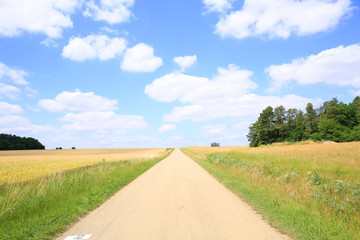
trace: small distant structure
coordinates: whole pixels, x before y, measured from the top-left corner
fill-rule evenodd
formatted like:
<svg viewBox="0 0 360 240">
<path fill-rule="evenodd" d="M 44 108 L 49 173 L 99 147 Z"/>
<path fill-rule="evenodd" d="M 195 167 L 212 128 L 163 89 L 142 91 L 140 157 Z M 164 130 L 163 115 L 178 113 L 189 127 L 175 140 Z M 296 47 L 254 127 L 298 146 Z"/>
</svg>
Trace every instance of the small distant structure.
<svg viewBox="0 0 360 240">
<path fill-rule="evenodd" d="M 211 147 L 220 147 L 220 143 L 213 142 L 212 144 L 211 142 Z"/>
</svg>

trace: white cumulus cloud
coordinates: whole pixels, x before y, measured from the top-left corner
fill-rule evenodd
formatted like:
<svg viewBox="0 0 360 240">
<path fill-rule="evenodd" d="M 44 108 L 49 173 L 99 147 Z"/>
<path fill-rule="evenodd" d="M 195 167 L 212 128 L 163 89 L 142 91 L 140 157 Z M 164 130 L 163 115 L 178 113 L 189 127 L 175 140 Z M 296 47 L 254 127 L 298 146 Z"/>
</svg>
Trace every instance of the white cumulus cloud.
<svg viewBox="0 0 360 240">
<path fill-rule="evenodd" d="M 154 56 L 154 51 L 153 47 L 150 46 L 143 43 L 139 43 L 133 47 L 126 50 L 123 60 L 121 64 L 121 69 L 126 71 L 133 72 L 152 72 L 154 71 L 163 64 L 162 58 Z"/>
<path fill-rule="evenodd" d="M 251 80 L 252 71 L 244 70 L 231 63 L 227 68 L 218 68 L 218 74 L 211 79 L 186 75 L 179 73 L 174 73 L 168 74 L 155 80 L 145 88 L 145 93 L 155 100 L 165 102 L 172 102 L 177 100 L 187 105 L 174 107 L 170 113 L 164 114 L 163 119 L 167 122 L 178 122 L 186 120 L 199 121 L 205 121 L 220 118 L 238 118 L 253 119 L 265 108 L 269 105 L 275 107 L 281 105 L 288 108 L 298 108 L 303 109 L 309 101 L 316 104 L 319 100 L 314 100 L 295 95 L 275 96 L 261 96 L 251 93 L 258 85 Z"/>
<path fill-rule="evenodd" d="M 2 133 L 22 135 L 28 135 L 33 136 L 39 133 L 48 131 L 54 132 L 56 129 L 46 125 L 40 125 L 32 124 L 27 117 L 23 115 L 25 112 L 22 107 L 18 105 L 14 105 L 6 102 L 0 102 L 0 132 Z"/>
<path fill-rule="evenodd" d="M 321 32 L 327 31 L 335 27 L 343 17 L 350 14 L 352 9 L 351 4 L 351 0 L 309 0 L 305 1 L 291 0 L 245 0 L 242 9 L 237 11 L 233 11 L 227 15 L 220 18 L 220 20 L 216 25 L 216 33 L 224 37 L 232 37 L 240 39 L 252 36 L 259 36 L 264 35 L 270 37 L 289 38 L 292 34 L 301 36 L 315 34 Z"/>
<path fill-rule="evenodd" d="M 15 115 L 10 114 L 4 116 L 0 115 L 0 131 L 4 133 L 7 133 L 11 131 L 15 131 L 17 132 L 21 131 L 28 130 L 28 126 L 30 126 L 30 122 L 29 121 L 26 117 Z"/>
<path fill-rule="evenodd" d="M 46 99 L 40 100 L 38 104 L 43 108 L 49 111 L 54 112 L 65 110 L 82 112 L 93 111 L 111 111 L 117 109 L 117 100 L 112 100 L 95 94 L 91 92 L 84 93 L 78 90 L 77 91 L 71 92 L 64 91 L 56 96 L 55 99 Z"/>
<path fill-rule="evenodd" d="M 307 103 L 311 102 L 317 104 L 322 100 L 314 100 L 291 94 L 282 97 L 276 96 L 262 96 L 254 94 L 246 94 L 244 95 L 239 95 L 238 97 L 228 98 L 225 96 L 221 99 L 215 102 L 201 103 L 191 103 L 193 104 L 178 107 L 174 107 L 171 113 L 165 114 L 163 117 L 164 121 L 171 122 L 178 122 L 186 120 L 191 120 L 197 122 L 210 120 L 220 118 L 244 118 L 255 119 L 262 110 L 269 106 L 276 107 L 282 105 L 287 108 L 293 108 L 304 109 Z"/>
<path fill-rule="evenodd" d="M 232 8 L 231 1 L 225 0 L 203 0 L 203 5 L 204 3 L 206 10 L 207 8 L 207 12 L 220 12 L 220 13 Z"/>
<path fill-rule="evenodd" d="M 56 38 L 61 37 L 64 28 L 72 28 L 73 24 L 70 15 L 80 4 L 81 0 L 33 0 L 29 1 L 19 0 L 2 0 L 0 6 L 0 36 L 5 36 L 9 37 L 18 36 L 24 32 L 35 33 L 41 33 L 46 35 L 51 38 Z"/>
<path fill-rule="evenodd" d="M 10 103 L 4 102 L 0 102 L 0 115 L 6 115 L 19 114 L 23 113 L 23 109 L 18 105 L 8 104 Z"/>
<path fill-rule="evenodd" d="M 110 38 L 105 35 L 89 35 L 84 38 L 77 37 L 70 39 L 68 45 L 64 47 L 62 52 L 62 56 L 70 59 L 76 61 L 83 61 L 89 59 L 93 59 L 97 58 L 101 60 L 108 60 L 116 57 L 122 54 L 126 47 L 126 40 L 122 38 Z"/>
<path fill-rule="evenodd" d="M 176 125 L 174 124 L 165 124 L 161 126 L 158 130 L 159 132 L 164 133 L 162 132 L 167 132 L 172 131 L 176 129 Z"/>
<path fill-rule="evenodd" d="M 272 65 L 265 70 L 268 73 L 272 80 L 271 86 L 270 90 L 274 91 L 275 90 L 280 89 L 285 85 L 292 81 L 296 81 L 300 85 L 322 83 L 338 86 L 350 86 L 358 88 L 360 87 L 360 44 L 355 44 L 346 47 L 341 46 L 323 51 L 316 55 L 312 55 L 305 58 L 296 59 L 291 62 L 280 65 Z"/>
<path fill-rule="evenodd" d="M 95 130 L 118 129 L 132 129 L 143 128 L 147 126 L 147 124 L 142 116 L 132 115 L 119 115 L 111 111 L 102 111 L 100 112 L 91 112 L 73 113 L 69 113 L 60 119 L 61 121 L 67 123 L 63 127 L 64 130 Z"/>
<path fill-rule="evenodd" d="M 218 68 L 218 74 L 211 80 L 206 78 L 187 75 L 179 73 L 172 73 L 156 79 L 150 84 L 146 86 L 145 93 L 154 99 L 165 102 L 171 102 L 175 100 L 179 100 L 183 102 L 201 103 L 208 102 L 215 102 L 225 97 L 230 98 L 244 94 L 256 88 L 257 84 L 250 79 L 253 73 L 247 70 L 241 70 L 238 66 L 231 64 L 226 68 Z"/>
<path fill-rule="evenodd" d="M 174 56 L 173 61 L 180 66 L 182 70 L 186 70 L 185 69 L 190 67 L 195 64 L 196 60 L 197 62 L 197 56 L 195 55 L 191 55 L 193 56 L 183 56 L 175 57 Z"/>
<path fill-rule="evenodd" d="M 86 3 L 86 10 L 83 15 L 91 18 L 97 21 L 105 21 L 111 24 L 118 24 L 123 22 L 127 22 L 131 17 L 131 13 L 130 8 L 134 5 L 135 0 L 100 0 L 98 5 L 95 1 L 91 0 Z"/>
<path fill-rule="evenodd" d="M 145 93 L 154 99 L 163 102 L 171 102 L 181 98 L 188 93 L 190 93 L 194 88 L 198 88 L 198 86 L 204 86 L 210 81 L 206 78 L 204 78 L 176 73 L 171 73 L 154 80 L 151 84 L 147 85 L 145 89 Z"/>
<path fill-rule="evenodd" d="M 4 116 L 0 115 L 0 132 L 10 134 L 34 136 L 39 134 L 43 134 L 45 133 L 49 135 L 53 138 L 54 134 L 57 130 L 53 127 L 48 125 L 40 125 L 32 124 L 28 118 L 23 116 L 15 115 L 6 115 Z"/>
</svg>

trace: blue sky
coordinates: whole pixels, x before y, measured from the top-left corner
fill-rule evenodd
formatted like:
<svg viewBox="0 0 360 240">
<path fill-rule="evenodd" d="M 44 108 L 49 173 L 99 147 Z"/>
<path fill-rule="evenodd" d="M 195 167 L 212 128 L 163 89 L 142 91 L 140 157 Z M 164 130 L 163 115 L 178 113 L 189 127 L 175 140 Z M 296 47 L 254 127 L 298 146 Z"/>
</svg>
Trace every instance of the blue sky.
<svg viewBox="0 0 360 240">
<path fill-rule="evenodd" d="M 293 107 L 304 109 L 308 101 L 317 106 L 323 102 L 335 97 L 347 104 L 360 93 L 360 3 L 354 0 L 244 0 L 167 0 L 102 0 L 98 1 L 72 0 L 1 0 L 0 5 L 0 132 L 38 138 L 49 150 L 56 147 L 99 148 L 208 146 L 213 140 L 223 145 L 247 145 L 248 127 L 265 107 L 283 105 L 287 108 Z"/>
</svg>

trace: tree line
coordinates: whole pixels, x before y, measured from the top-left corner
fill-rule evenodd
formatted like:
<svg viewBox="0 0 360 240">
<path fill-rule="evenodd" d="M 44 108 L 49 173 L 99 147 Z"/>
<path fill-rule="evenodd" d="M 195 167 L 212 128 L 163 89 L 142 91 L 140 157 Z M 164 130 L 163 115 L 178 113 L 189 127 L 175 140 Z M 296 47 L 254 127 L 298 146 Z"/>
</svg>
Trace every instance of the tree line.
<svg viewBox="0 0 360 240">
<path fill-rule="evenodd" d="M 0 134 L 0 150 L 17 150 L 36 149 L 45 149 L 45 146 L 38 141 L 38 140 L 31 137 L 20 137 L 15 135 L 7 134 Z"/>
<path fill-rule="evenodd" d="M 336 142 L 360 141 L 360 96 L 356 96 L 353 101 L 348 104 L 338 101 L 336 97 L 329 101 L 324 102 L 319 108 L 315 109 L 312 103 L 307 104 L 305 112 L 295 108 L 291 108 L 287 110 L 281 105 L 274 109 L 270 106 L 263 110 L 256 122 L 251 124 L 249 128 L 249 133 L 247 136 L 251 147 L 270 144 L 276 142 L 294 142 L 306 140 L 320 141 L 323 140 L 330 140 Z"/>
</svg>

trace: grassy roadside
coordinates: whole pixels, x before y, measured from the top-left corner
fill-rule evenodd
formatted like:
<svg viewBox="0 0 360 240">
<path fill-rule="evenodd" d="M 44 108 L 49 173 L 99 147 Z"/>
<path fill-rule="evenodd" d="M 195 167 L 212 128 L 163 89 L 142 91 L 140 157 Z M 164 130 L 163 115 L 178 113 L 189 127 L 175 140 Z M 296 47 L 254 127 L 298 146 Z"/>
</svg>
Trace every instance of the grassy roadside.
<svg viewBox="0 0 360 240">
<path fill-rule="evenodd" d="M 98 206 L 120 189 L 125 186 L 158 162 L 170 155 L 173 149 L 169 149 L 161 157 L 149 159 L 113 162 L 105 162 L 85 168 L 76 169 L 40 179 L 38 181 L 23 185 L 4 185 L 0 191 L 0 239 L 4 240 L 27 239 L 50 239 L 63 230 L 70 224 L 74 222 L 80 217 L 87 213 Z"/>
<path fill-rule="evenodd" d="M 240 152 L 220 153 L 200 153 L 186 148 L 181 150 L 197 162 L 226 186 L 236 194 L 247 202 L 274 226 L 284 233 L 295 239 L 360 239 L 359 202 L 358 189 L 359 185 L 336 180 L 330 180 L 315 171 L 304 172 L 289 165 L 287 169 L 279 166 L 275 157 L 271 159 L 267 156 L 263 159 L 254 160 L 254 156 L 260 157 L 258 155 L 244 154 Z M 292 165 L 296 165 L 293 159 Z"/>
</svg>

